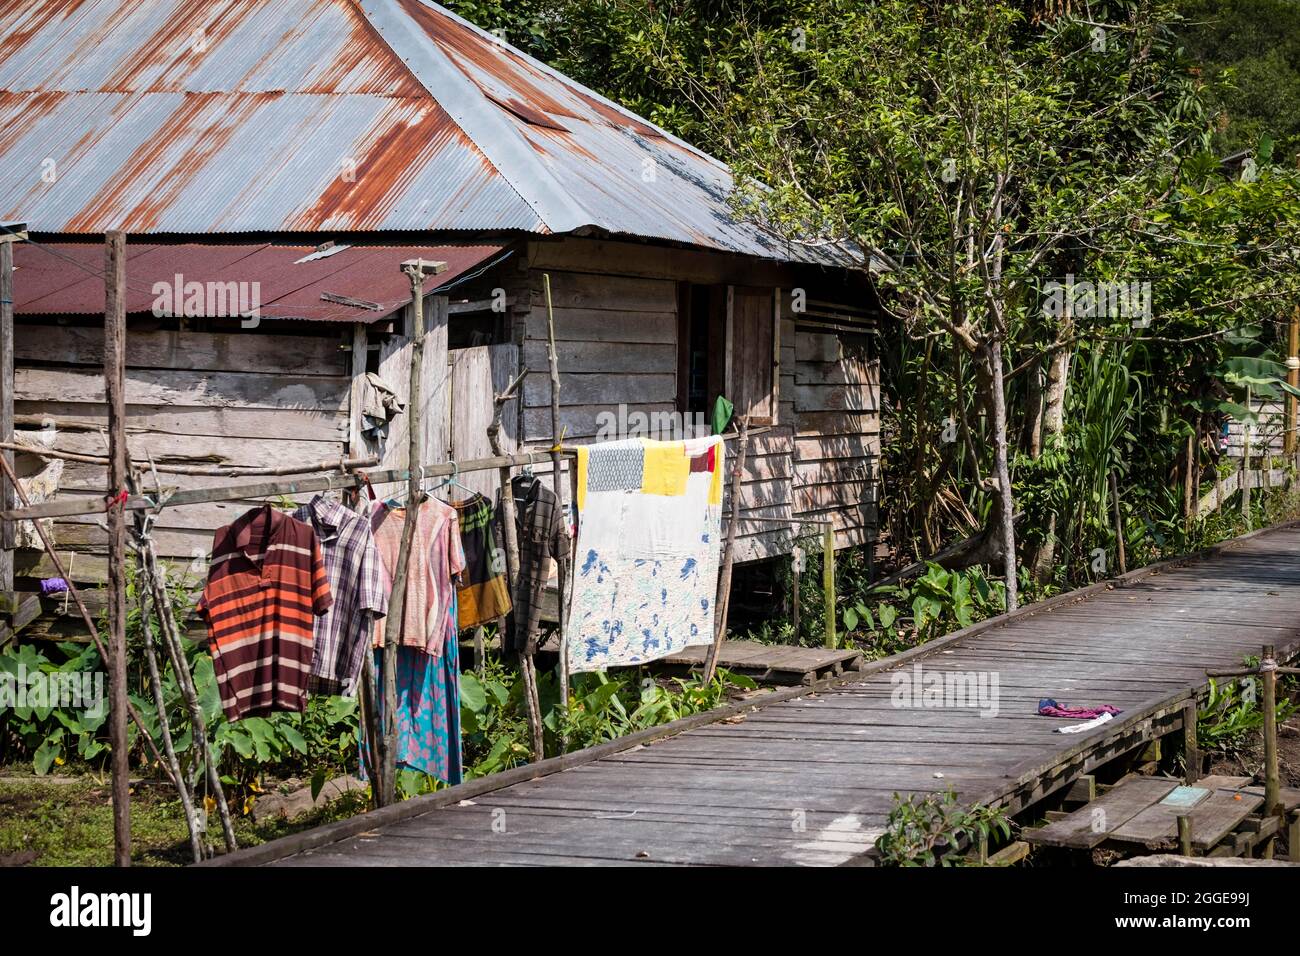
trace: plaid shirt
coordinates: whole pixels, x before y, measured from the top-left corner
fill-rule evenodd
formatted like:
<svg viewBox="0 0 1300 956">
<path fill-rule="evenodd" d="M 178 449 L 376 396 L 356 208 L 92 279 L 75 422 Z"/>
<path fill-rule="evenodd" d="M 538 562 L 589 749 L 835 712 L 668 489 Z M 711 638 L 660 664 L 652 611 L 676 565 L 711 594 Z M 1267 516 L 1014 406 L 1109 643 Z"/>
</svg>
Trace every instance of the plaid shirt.
<svg viewBox="0 0 1300 956">
<path fill-rule="evenodd" d="M 561 507 L 553 491 L 545 487 L 540 479 L 520 475 L 513 479 L 512 491 L 514 498 L 520 564 L 513 601 L 514 613 L 513 645 L 515 650 L 535 649 L 535 635 L 539 626 L 543 591 L 550 575 L 552 559 L 558 560 L 568 555 L 568 534 Z"/>
<path fill-rule="evenodd" d="M 356 686 L 375 618 L 383 616 L 387 611 L 388 591 L 368 516 L 358 514 L 318 494 L 309 504 L 299 507 L 292 517 L 311 525 L 319 539 L 324 553 L 325 569 L 334 599 L 332 610 L 316 621 L 311 676 L 308 689 L 315 694 L 351 694 Z"/>
</svg>

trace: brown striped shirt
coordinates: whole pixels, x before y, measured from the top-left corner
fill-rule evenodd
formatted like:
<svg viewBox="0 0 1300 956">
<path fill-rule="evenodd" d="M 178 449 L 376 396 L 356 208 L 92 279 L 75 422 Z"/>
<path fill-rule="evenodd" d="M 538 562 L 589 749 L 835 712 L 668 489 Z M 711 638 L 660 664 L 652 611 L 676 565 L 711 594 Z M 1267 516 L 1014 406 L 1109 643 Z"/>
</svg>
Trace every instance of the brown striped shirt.
<svg viewBox="0 0 1300 956">
<path fill-rule="evenodd" d="M 208 624 L 210 648 L 224 712 L 229 720 L 277 711 L 303 711 L 311 667 L 314 617 L 328 612 L 332 599 L 319 542 L 311 526 L 265 506 L 252 510 L 216 532 L 208 580 L 197 609 Z"/>
</svg>

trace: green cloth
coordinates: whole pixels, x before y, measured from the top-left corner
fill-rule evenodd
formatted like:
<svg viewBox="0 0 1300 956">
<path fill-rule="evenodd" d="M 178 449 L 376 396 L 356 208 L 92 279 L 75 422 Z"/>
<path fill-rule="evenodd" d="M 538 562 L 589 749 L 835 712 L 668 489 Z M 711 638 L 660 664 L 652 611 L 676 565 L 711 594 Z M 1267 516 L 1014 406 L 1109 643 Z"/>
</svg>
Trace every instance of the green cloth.
<svg viewBox="0 0 1300 956">
<path fill-rule="evenodd" d="M 734 413 L 734 404 L 724 396 L 719 395 L 715 402 L 712 414 L 712 426 L 714 434 L 723 434 Z"/>
</svg>

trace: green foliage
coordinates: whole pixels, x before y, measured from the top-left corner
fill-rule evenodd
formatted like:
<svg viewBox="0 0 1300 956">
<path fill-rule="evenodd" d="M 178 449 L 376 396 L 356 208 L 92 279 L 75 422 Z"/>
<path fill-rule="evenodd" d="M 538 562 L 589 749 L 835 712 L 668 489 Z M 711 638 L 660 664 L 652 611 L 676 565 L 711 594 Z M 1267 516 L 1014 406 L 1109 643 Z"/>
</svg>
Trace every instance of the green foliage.
<svg viewBox="0 0 1300 956">
<path fill-rule="evenodd" d="M 97 762 L 108 749 L 105 742 L 107 713 L 106 700 L 100 706 L 80 707 L 62 706 L 56 701 L 29 701 L 26 706 L 0 707 L 0 740 L 7 755 L 31 759 L 35 773 L 44 774 L 76 757 L 88 762 Z M 10 675 L 14 682 L 40 674 L 46 687 L 58 686 L 51 682 L 74 677 L 78 687 L 85 686 L 81 674 L 93 678 L 97 671 L 101 682 L 97 689 L 106 693 L 106 678 L 101 668 L 98 655 L 93 648 L 72 644 L 57 646 L 64 659 L 58 663 L 31 644 L 21 644 L 0 650 L 0 673 Z"/>
<path fill-rule="evenodd" d="M 1258 680 L 1235 679 L 1224 683 L 1210 678 L 1208 698 L 1198 712 L 1197 731 L 1198 741 L 1204 749 L 1230 754 L 1239 752 L 1252 736 L 1262 729 L 1264 722 L 1262 705 L 1258 697 Z M 1280 726 L 1297 712 L 1297 704 L 1279 692 L 1277 703 L 1277 721 Z M 1247 659 L 1247 666 L 1257 665 L 1258 659 Z"/>
<path fill-rule="evenodd" d="M 656 680 L 640 667 L 610 676 L 605 671 L 572 675 L 568 712 L 560 706 L 557 681 L 552 673 L 538 675 L 538 689 L 542 711 L 546 757 L 559 754 L 561 738 L 567 739 L 570 752 L 714 708 L 725 701 L 730 689 L 755 689 L 752 679 L 719 668 L 714 680 L 705 685 L 697 679 Z M 529 761 L 533 757 L 522 678 L 497 659 L 488 658 L 483 675 L 465 671 L 461 676 L 461 713 L 466 780 L 476 778 Z"/>
<path fill-rule="evenodd" d="M 909 795 L 905 800 L 896 793 L 885 831 L 878 839 L 876 845 L 882 866 L 914 867 L 921 866 L 949 866 L 961 863 L 955 852 L 981 837 L 988 839 L 998 834 L 1005 840 L 1011 836 L 1011 825 L 1004 808 L 981 806 L 966 808 L 960 805 L 954 792 L 950 790 L 942 794 Z"/>
</svg>

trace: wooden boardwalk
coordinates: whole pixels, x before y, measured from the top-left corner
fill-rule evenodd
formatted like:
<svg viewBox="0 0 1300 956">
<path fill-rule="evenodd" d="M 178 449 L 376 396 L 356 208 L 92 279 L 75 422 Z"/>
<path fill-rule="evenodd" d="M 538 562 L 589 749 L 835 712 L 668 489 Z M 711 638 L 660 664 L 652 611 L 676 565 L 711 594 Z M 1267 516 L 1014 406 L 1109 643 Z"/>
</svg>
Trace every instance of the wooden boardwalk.
<svg viewBox="0 0 1300 956">
<path fill-rule="evenodd" d="M 1231 667 L 1270 642 L 1286 657 L 1300 648 L 1300 527 L 1288 526 L 1247 535 L 1188 562 L 1160 565 L 980 624 L 834 682 L 773 692 L 761 706 L 746 705 L 482 780 L 237 853 L 223 862 L 298 866 L 431 864 L 832 865 L 860 862 L 884 824 L 896 794 L 953 789 L 963 801 L 1001 802 L 1016 812 L 1109 760 L 1180 726 L 1183 701 L 1205 683 L 1204 670 Z M 915 675 L 918 664 L 923 673 L 997 678 L 997 714 L 967 707 L 894 706 L 895 674 Z M 1036 716 L 1036 705 L 1043 696 L 1078 705 L 1108 703 L 1124 709 L 1112 722 L 1081 735 L 1053 733 L 1070 722 Z"/>
</svg>

